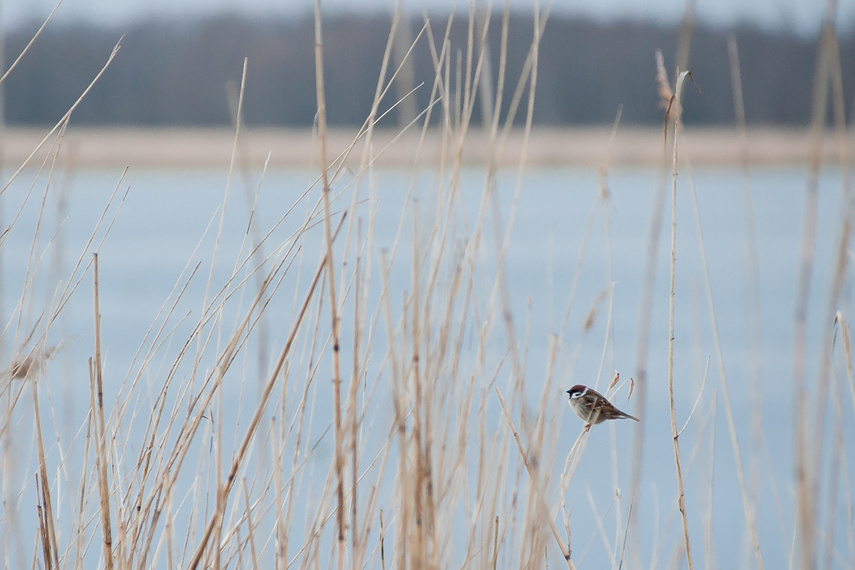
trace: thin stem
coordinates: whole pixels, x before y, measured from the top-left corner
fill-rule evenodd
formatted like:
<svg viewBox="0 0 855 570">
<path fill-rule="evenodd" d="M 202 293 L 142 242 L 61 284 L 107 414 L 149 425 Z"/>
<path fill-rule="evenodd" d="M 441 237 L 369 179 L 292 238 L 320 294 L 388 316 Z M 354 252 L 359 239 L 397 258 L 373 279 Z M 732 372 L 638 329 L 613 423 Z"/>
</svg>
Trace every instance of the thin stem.
<svg viewBox="0 0 855 570">
<path fill-rule="evenodd" d="M 96 463 L 98 475 L 100 498 L 100 509 L 104 549 L 105 565 L 108 570 L 113 568 L 112 540 L 109 497 L 109 484 L 107 476 L 107 458 L 103 402 L 103 390 L 101 354 L 98 253 L 93 255 L 94 318 L 95 346 L 94 362 L 90 360 L 90 367 L 93 385 L 93 405 L 96 418 Z"/>
<path fill-rule="evenodd" d="M 681 130 L 680 88 L 686 72 L 678 76 L 676 94 L 672 100 L 673 125 L 673 149 L 671 203 L 671 246 L 670 269 L 669 320 L 668 361 L 668 385 L 671 428 L 678 487 L 678 507 L 681 513 L 686 553 L 689 569 L 693 570 L 693 565 L 685 504 L 682 471 L 679 448 L 674 397 L 674 351 L 675 329 L 674 321 L 675 309 L 675 278 L 676 256 L 676 217 L 677 191 L 678 135 Z"/>
<path fill-rule="evenodd" d="M 344 480 L 344 450 L 342 424 L 339 327 L 338 307 L 336 299 L 335 278 L 333 259 L 330 201 L 330 182 L 328 173 L 326 141 L 327 127 L 324 83 L 322 29 L 320 0 L 315 0 L 315 69 L 318 129 L 320 148 L 320 164 L 323 188 L 324 230 L 326 249 L 326 268 L 331 316 L 333 361 L 334 414 L 335 436 L 335 460 L 337 511 L 338 568 L 342 568 L 344 564 L 346 546 Z"/>
</svg>

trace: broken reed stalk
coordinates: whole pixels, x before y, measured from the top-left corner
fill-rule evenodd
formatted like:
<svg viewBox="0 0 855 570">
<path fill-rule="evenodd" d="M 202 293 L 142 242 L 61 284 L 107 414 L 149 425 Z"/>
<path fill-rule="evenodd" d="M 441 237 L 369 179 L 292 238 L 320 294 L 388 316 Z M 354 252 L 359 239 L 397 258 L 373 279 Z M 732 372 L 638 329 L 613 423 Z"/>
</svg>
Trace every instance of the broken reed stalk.
<svg viewBox="0 0 855 570">
<path fill-rule="evenodd" d="M 498 554 L 498 550 L 499 536 L 498 532 L 499 526 L 499 516 L 495 515 L 495 520 L 493 542 L 493 551 L 492 555 L 491 566 L 492 570 L 497 570 Z"/>
<path fill-rule="evenodd" d="M 343 568 L 346 551 L 344 480 L 344 459 L 341 400 L 340 355 L 338 307 L 336 299 L 335 276 L 333 258 L 330 201 L 330 182 L 327 168 L 326 129 L 327 131 L 323 63 L 323 50 L 320 0 L 315 0 L 315 69 L 318 131 L 320 150 L 320 165 L 323 185 L 324 231 L 326 250 L 325 258 L 331 316 L 333 372 L 335 442 L 335 458 L 337 518 L 338 568 Z"/>
<path fill-rule="evenodd" d="M 103 382 L 101 360 L 101 349 L 99 287 L 98 256 L 96 252 L 93 256 L 93 294 L 94 316 L 94 337 L 95 341 L 94 356 L 89 362 L 91 387 L 90 392 L 90 413 L 95 414 L 96 440 L 96 451 L 95 455 L 99 489 L 99 510 L 101 517 L 101 521 L 105 563 L 105 567 L 109 570 L 113 568 L 112 536 L 111 529 L 109 494 L 109 484 L 107 474 L 108 455 L 106 449 L 106 439 L 104 417 L 103 394 Z"/>
<path fill-rule="evenodd" d="M 38 471 L 36 477 L 37 510 L 38 524 L 38 534 L 42 548 L 42 555 L 46 570 L 47 569 L 53 568 L 53 556 L 51 553 L 51 542 L 49 538 L 49 532 L 47 529 L 47 522 L 45 517 L 45 513 L 43 491 L 43 480 Z"/>
<path fill-rule="evenodd" d="M 385 570 L 386 566 L 385 561 L 385 531 L 383 521 L 383 512 L 381 508 L 379 511 L 379 529 L 380 551 L 381 569 Z"/>
<path fill-rule="evenodd" d="M 52 567 L 59 568 L 58 549 L 49 482 L 47 475 L 44 447 L 41 425 L 38 397 L 38 389 L 35 376 L 30 378 L 32 388 L 34 411 L 34 420 L 36 431 L 39 466 L 37 481 L 37 489 L 40 493 L 41 499 L 40 513 L 41 517 L 40 532 L 42 539 L 45 568 Z"/>
<path fill-rule="evenodd" d="M 671 97 L 670 104 L 666 117 L 667 122 L 669 113 L 673 121 L 673 139 L 671 203 L 671 241 L 670 266 L 669 321 L 668 356 L 668 385 L 671 428 L 678 488 L 678 506 L 682 519 L 683 531 L 686 554 L 689 570 L 693 570 L 693 566 L 684 494 L 683 481 L 677 430 L 673 380 L 674 380 L 675 296 L 676 236 L 677 175 L 678 167 L 678 135 L 682 129 L 681 118 L 681 102 L 680 97 L 684 80 L 688 74 L 687 70 L 683 72 L 678 72 L 674 93 Z"/>
</svg>

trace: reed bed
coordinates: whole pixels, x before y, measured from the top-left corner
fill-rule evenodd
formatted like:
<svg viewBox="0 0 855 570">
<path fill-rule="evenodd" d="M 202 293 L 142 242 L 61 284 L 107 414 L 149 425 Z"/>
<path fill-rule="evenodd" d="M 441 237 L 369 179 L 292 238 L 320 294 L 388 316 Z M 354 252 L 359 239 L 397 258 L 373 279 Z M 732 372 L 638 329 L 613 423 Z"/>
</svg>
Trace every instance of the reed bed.
<svg viewBox="0 0 855 570">
<path fill-rule="evenodd" d="M 813 267 L 819 151 L 808 182 L 800 285 L 794 313 L 793 378 L 778 379 L 793 418 L 793 473 L 771 507 L 762 488 L 772 462 L 765 441 L 760 276 L 747 161 L 745 167 L 746 249 L 750 251 L 752 373 L 732 383 L 721 339 L 690 162 L 681 145 L 686 70 L 678 69 L 673 85 L 660 57 L 658 86 L 666 106 L 661 185 L 653 200 L 639 313 L 636 368 L 614 375 L 615 273 L 610 238 L 609 154 L 603 157 L 579 251 L 555 251 L 577 261 L 571 282 L 549 284 L 564 301 L 549 335 L 532 326 L 532 309 L 520 312 L 506 264 L 520 201 L 527 200 L 528 148 L 536 98 L 539 41 L 550 12 L 536 10 L 529 56 L 520 76 L 508 77 L 504 42 L 493 70 L 486 40 L 489 25 L 500 25 L 507 41 L 508 6 L 499 23 L 472 9 L 406 32 L 400 11 L 392 23 L 372 108 L 352 142 L 339 154 L 329 153 L 324 94 L 323 17 L 316 4 L 317 127 L 309 143 L 319 148 L 310 180 L 285 211 L 261 212 L 267 172 L 242 146 L 243 81 L 233 97 L 234 138 L 221 204 L 132 355 L 115 349 L 118 340 L 123 307 L 103 303 L 111 284 L 105 252 L 134 186 L 122 172 L 83 244 L 64 243 L 61 180 L 64 138 L 73 107 L 10 176 L 3 193 L 30 171 L 37 181 L 13 203 L 0 194 L 5 218 L 0 253 L 16 269 L 3 284 L 3 371 L 0 436 L 4 509 L 0 521 L 0 546 L 5 567 L 545 568 L 717 567 L 721 559 L 760 569 L 781 558 L 792 568 L 847 567 L 855 561 L 851 429 L 855 406 L 847 295 L 852 206 L 845 150 L 847 135 L 832 24 L 826 28 L 818 62 L 815 131 L 819 149 L 827 99 L 834 103 L 843 169 L 838 250 L 831 268 Z M 378 146 L 375 131 L 413 92 L 399 89 L 414 45 L 428 45 L 436 69 L 432 82 L 411 87 L 430 92 L 430 103 L 397 132 L 421 140 L 441 136 L 441 151 L 426 154 L 418 143 L 399 181 L 397 225 L 390 240 L 378 238 L 377 213 L 392 206 L 377 196 L 377 162 L 397 138 Z M 569 415 L 564 396 L 580 355 L 597 335 L 598 372 L 578 381 L 629 399 L 640 422 L 633 433 L 602 425 L 589 431 Z M 664 381 L 649 378 L 650 339 L 666 316 L 652 313 L 662 218 L 671 214 L 669 327 Z M 681 267 L 678 227 L 696 230 L 698 251 L 682 254 L 702 264 L 703 301 L 687 307 L 674 294 Z M 815 376 L 809 375 L 811 277 L 817 270 L 830 271 Z M 600 295 L 582 302 L 576 297 L 589 243 L 598 242 L 608 270 Z M 483 110 L 484 162 L 473 175 L 463 156 L 477 101 Z M 687 345 L 675 331 L 679 316 L 696 308 L 713 341 Z M 663 411 L 669 401 L 671 457 L 660 456 L 645 425 Z M 661 512 L 642 465 L 674 460 L 675 478 L 654 482 L 658 493 L 674 497 Z M 720 463 L 738 483 L 738 512 L 716 509 Z M 695 379 L 675 374 L 674 359 L 693 349 L 710 352 Z M 227 231 L 240 200 L 238 179 L 247 190 L 240 244 Z M 464 46 L 452 45 L 447 36 L 453 18 L 468 18 L 470 35 Z M 524 124 L 518 159 L 509 169 L 504 148 L 518 123 Z M 780 534 L 758 527 L 758 510 L 776 509 Z M 28 254 L 7 254 L 9 236 L 31 236 Z M 745 531 L 742 545 L 715 539 L 722 525 Z M 731 44 L 735 107 L 740 110 L 738 46 Z M 727 430 L 731 453 L 716 451 L 716 428 Z M 678 199 L 691 202 L 695 219 L 679 218 Z M 593 480 L 608 481 L 609 494 L 598 494 Z M 618 109 L 611 140 L 621 133 Z M 263 226 L 261 213 L 277 220 Z"/>
</svg>

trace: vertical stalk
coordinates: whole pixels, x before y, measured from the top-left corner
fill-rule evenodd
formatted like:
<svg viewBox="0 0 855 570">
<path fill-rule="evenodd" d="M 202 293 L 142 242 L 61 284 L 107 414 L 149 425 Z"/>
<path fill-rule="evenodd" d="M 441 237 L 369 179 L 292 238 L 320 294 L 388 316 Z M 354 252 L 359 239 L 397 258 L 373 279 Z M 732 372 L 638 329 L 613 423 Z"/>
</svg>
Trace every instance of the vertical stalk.
<svg viewBox="0 0 855 570">
<path fill-rule="evenodd" d="M 95 414 L 96 438 L 96 463 L 99 486 L 100 502 L 100 510 L 104 548 L 105 566 L 107 570 L 112 570 L 113 566 L 112 540 L 110 514 L 108 478 L 107 477 L 107 461 L 106 440 L 104 418 L 102 369 L 101 362 L 99 285 L 98 255 L 96 252 L 93 256 L 94 336 L 95 340 L 94 359 L 90 361 L 90 375 L 93 385 L 92 410 Z"/>
<path fill-rule="evenodd" d="M 809 163 L 809 171 L 805 199 L 799 282 L 797 292 L 794 322 L 793 374 L 796 422 L 796 456 L 798 568 L 805 569 L 814 568 L 816 561 L 816 497 L 819 471 L 816 462 L 822 455 L 822 443 L 821 432 L 811 432 L 809 404 L 813 401 L 817 403 L 817 412 L 823 407 L 822 400 L 827 395 L 825 373 L 821 370 L 815 389 L 807 385 L 806 370 L 807 330 L 807 314 L 816 240 L 818 190 L 822 156 L 821 147 L 828 105 L 832 58 L 836 43 L 834 32 L 835 2 L 829 1 L 826 7 L 825 15 L 818 45 L 816 67 L 813 88 L 810 129 L 812 141 Z"/>
<path fill-rule="evenodd" d="M 677 159 L 678 135 L 681 129 L 681 109 L 680 96 L 683 80 L 687 72 L 679 73 L 670 111 L 673 115 L 673 153 L 672 158 L 671 219 L 671 247 L 670 272 L 669 317 L 668 363 L 668 386 L 672 437 L 678 486 L 678 507 L 681 513 L 685 546 L 689 570 L 693 570 L 693 566 L 685 505 L 683 482 L 676 421 L 673 382 L 674 377 L 673 364 L 675 334 L 674 329 L 675 297 L 676 234 Z"/>
<path fill-rule="evenodd" d="M 346 542 L 345 521 L 343 435 L 342 430 L 339 325 L 337 309 L 332 242 L 330 199 L 330 184 L 328 172 L 326 141 L 326 115 L 323 64 L 323 51 L 320 0 L 315 0 L 315 66 L 318 128 L 320 148 L 320 164 L 323 187 L 324 229 L 326 248 L 326 256 L 325 261 L 328 284 L 333 346 L 333 368 L 336 488 L 337 506 L 336 512 L 337 516 L 338 568 L 342 568 L 344 563 Z"/>
<path fill-rule="evenodd" d="M 47 474 L 40 415 L 40 408 L 38 398 L 38 387 L 35 378 L 31 378 L 34 409 L 34 421 L 36 432 L 39 463 L 39 468 L 37 476 L 37 494 L 42 495 L 39 506 L 40 520 L 40 533 L 43 545 L 44 563 L 46 568 L 59 568 L 58 547 L 56 539 L 56 533 L 49 480 Z"/>
</svg>

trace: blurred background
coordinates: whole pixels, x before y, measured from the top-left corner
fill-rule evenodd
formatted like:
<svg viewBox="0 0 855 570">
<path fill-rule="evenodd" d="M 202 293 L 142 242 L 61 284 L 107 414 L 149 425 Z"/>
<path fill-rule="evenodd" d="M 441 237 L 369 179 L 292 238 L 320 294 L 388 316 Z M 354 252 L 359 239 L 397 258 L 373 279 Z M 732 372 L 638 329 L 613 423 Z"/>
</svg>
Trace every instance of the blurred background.
<svg viewBox="0 0 855 570">
<path fill-rule="evenodd" d="M 152 1 L 64 0 L 51 23 L 5 83 L 3 116 L 10 126 L 52 125 L 64 114 L 103 65 L 113 45 L 123 36 L 121 52 L 73 116 L 72 125 L 213 126 L 230 124 L 228 89 L 235 89 L 245 56 L 249 61 L 244 114 L 246 125 L 306 127 L 313 124 L 315 109 L 312 2 L 308 0 L 208 0 Z M 732 125 L 734 121 L 727 39 L 735 36 L 739 49 L 747 121 L 749 125 L 808 125 L 819 34 L 828 6 L 823 1 L 781 0 L 732 0 L 685 2 L 681 0 L 556 0 L 553 4 L 539 54 L 535 125 L 560 126 L 610 124 L 621 106 L 623 125 L 659 125 L 663 119 L 654 82 L 654 51 L 660 49 L 670 70 L 674 66 L 682 21 L 694 14 L 688 66 L 704 96 L 686 109 L 685 122 L 703 125 Z M 328 118 L 331 125 L 360 125 L 368 115 L 396 3 L 388 0 L 323 1 Z M 399 59 L 407 51 L 406 38 L 417 39 L 410 66 L 398 80 L 398 99 L 415 86 L 427 84 L 387 119 L 386 126 L 408 122 L 427 103 L 434 74 L 427 33 L 440 41 L 451 10 L 458 9 L 451 36 L 452 46 L 465 51 L 468 2 L 403 2 L 408 30 L 393 53 Z M 21 51 L 56 4 L 46 0 L 8 0 L 0 4 L 5 40 L 6 67 Z M 533 32 L 533 1 L 512 0 L 507 76 L 518 77 L 525 60 Z M 835 19 L 839 37 L 845 101 L 851 103 L 855 84 L 855 0 L 838 2 Z M 497 69 L 501 26 L 497 20 L 488 33 L 493 69 Z M 493 3 L 494 19 L 500 19 L 504 3 Z M 478 9 L 489 10 L 488 2 L 478 2 Z M 481 123 L 479 104 L 473 123 Z M 432 25 L 422 33 L 427 16 Z"/>
</svg>

